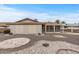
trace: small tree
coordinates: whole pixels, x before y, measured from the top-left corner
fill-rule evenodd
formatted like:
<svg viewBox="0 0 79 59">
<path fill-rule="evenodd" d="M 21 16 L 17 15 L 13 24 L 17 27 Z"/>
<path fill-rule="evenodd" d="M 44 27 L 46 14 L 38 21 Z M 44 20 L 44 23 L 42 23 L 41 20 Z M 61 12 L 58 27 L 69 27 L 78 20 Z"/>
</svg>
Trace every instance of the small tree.
<svg viewBox="0 0 79 59">
<path fill-rule="evenodd" d="M 62 24 L 66 24 L 66 22 L 64 21 L 62 21 Z"/>
<path fill-rule="evenodd" d="M 37 19 L 33 19 L 37 22 L 39 20 Z"/>
<path fill-rule="evenodd" d="M 58 19 L 55 21 L 58 25 L 60 22 L 60 20 Z"/>
</svg>

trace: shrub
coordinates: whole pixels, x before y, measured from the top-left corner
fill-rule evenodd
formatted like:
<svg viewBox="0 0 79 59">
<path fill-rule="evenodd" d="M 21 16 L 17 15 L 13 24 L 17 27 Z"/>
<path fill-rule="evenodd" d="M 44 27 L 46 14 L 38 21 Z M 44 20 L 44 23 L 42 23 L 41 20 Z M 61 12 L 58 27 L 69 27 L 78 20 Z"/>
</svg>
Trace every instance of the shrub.
<svg viewBox="0 0 79 59">
<path fill-rule="evenodd" d="M 41 44 L 45 47 L 48 47 L 50 45 L 47 43 Z"/>
<path fill-rule="evenodd" d="M 41 33 L 38 33 L 38 35 L 41 35 Z"/>
<path fill-rule="evenodd" d="M 6 29 L 8 30 L 4 30 L 4 34 L 9 34 L 10 33 L 10 29 Z"/>
</svg>

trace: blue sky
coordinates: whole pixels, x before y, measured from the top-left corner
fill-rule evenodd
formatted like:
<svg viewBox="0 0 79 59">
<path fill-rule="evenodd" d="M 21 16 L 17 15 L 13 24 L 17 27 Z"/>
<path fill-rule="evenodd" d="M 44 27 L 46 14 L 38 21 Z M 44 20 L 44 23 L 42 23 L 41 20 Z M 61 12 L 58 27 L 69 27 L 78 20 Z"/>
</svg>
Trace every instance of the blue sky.
<svg viewBox="0 0 79 59">
<path fill-rule="evenodd" d="M 56 19 L 60 19 L 62 21 L 66 21 L 68 23 L 79 23 L 79 5 L 77 4 L 0 4 L 0 21 L 2 22 L 6 21 L 4 22 L 11 22 L 9 21 L 13 22 L 24 18 L 30 18 L 35 19 L 36 18 L 40 21 L 55 21 Z"/>
</svg>

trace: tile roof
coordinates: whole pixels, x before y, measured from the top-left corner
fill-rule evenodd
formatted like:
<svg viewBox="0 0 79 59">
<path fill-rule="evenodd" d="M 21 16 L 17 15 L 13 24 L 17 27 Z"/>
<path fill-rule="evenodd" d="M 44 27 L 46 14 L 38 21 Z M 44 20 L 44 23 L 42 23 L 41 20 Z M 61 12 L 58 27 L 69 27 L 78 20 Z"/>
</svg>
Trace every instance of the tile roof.
<svg viewBox="0 0 79 59">
<path fill-rule="evenodd" d="M 15 22 L 21 22 L 27 20 L 33 21 L 34 22 L 38 22 L 36 18 L 35 20 L 29 18 L 25 18 L 23 19 Z"/>
</svg>

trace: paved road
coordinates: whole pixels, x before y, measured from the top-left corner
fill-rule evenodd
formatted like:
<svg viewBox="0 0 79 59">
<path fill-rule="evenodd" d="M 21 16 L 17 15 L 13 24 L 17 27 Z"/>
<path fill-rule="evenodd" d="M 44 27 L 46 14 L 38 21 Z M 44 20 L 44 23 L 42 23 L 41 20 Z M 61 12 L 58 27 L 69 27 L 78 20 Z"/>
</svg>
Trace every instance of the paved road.
<svg viewBox="0 0 79 59">
<path fill-rule="evenodd" d="M 27 48 L 35 44 L 35 42 L 40 41 L 38 40 L 42 40 L 55 41 L 63 41 L 74 44 L 79 45 L 79 35 L 74 35 L 66 34 L 58 33 L 54 33 L 52 34 L 47 34 L 43 36 L 39 35 L 24 35 L 26 34 L 22 35 L 24 34 L 20 35 L 12 35 L 8 36 L 3 34 L 0 34 L 0 42 L 8 39 L 15 38 L 21 38 L 19 37 L 23 38 L 21 37 L 26 38 L 30 38 L 32 40 L 29 42 L 30 43 L 16 48 L 10 49 L 0 49 L 0 53 L 9 53 L 15 51 L 16 51 Z M 57 38 L 52 35 L 62 35 L 66 37 L 68 38 Z"/>
</svg>

